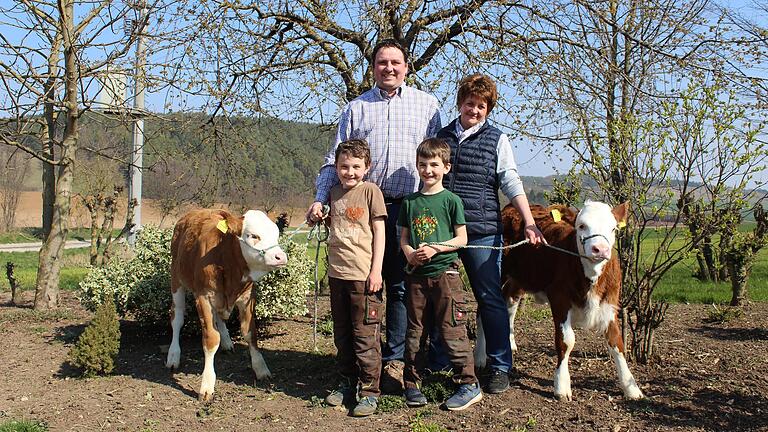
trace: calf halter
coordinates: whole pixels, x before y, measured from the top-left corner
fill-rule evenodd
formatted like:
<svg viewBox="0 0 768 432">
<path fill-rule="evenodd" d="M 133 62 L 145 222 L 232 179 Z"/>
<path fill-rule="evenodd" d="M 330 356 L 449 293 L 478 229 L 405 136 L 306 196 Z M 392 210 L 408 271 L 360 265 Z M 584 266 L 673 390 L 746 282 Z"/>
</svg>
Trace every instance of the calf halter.
<svg viewBox="0 0 768 432">
<path fill-rule="evenodd" d="M 260 255 L 265 256 L 267 250 L 280 246 L 277 244 L 273 245 L 263 249 L 256 248 L 255 246 L 251 245 L 244 240 L 240 237 L 238 236 L 239 241 L 243 244 L 254 250 L 260 254 Z"/>
</svg>

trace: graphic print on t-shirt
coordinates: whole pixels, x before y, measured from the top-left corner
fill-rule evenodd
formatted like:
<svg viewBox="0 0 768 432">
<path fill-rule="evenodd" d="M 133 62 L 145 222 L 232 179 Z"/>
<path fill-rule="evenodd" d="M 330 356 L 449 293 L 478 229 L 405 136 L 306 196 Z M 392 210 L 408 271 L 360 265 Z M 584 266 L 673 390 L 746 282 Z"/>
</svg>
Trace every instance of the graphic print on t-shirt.
<svg viewBox="0 0 768 432">
<path fill-rule="evenodd" d="M 420 242 L 425 240 L 436 231 L 438 224 L 437 219 L 432 214 L 429 208 L 422 208 L 420 215 L 413 219 L 411 225 Z"/>
<path fill-rule="evenodd" d="M 359 219 L 364 214 L 365 210 L 360 207 L 348 207 L 347 199 L 339 199 L 333 203 L 334 217 L 334 222 L 336 225 L 334 231 L 339 239 L 349 239 L 353 242 L 358 242 L 358 239 L 362 232 Z"/>
</svg>

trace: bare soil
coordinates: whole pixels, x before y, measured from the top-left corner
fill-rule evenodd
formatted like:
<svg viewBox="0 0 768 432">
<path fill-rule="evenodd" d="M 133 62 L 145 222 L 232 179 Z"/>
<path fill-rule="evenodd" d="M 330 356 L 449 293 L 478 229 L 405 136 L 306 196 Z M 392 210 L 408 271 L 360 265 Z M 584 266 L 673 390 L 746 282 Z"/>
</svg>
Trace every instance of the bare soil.
<svg viewBox="0 0 768 432">
<path fill-rule="evenodd" d="M 740 316 L 723 323 L 708 323 L 711 305 L 672 305 L 656 338 L 657 356 L 651 365 L 629 364 L 646 397 L 638 402 L 625 400 L 616 382 L 614 367 L 607 354 L 602 338 L 589 332 L 577 332 L 577 342 L 570 364 L 574 401 L 561 403 L 553 398 L 552 378 L 555 365 L 551 322 L 542 306 L 526 304 L 517 323 L 519 351 L 515 358 L 518 375 L 511 389 L 501 395 L 487 395 L 480 403 L 463 412 L 447 412 L 434 403 L 421 410 L 399 408 L 362 419 L 352 418 L 346 409 L 325 407 L 319 402 L 335 383 L 332 337 L 318 335 L 317 352 L 313 351 L 312 318 L 280 319 L 271 325 L 260 347 L 274 376 L 270 381 L 256 383 L 249 365 L 247 347 L 240 342 L 233 353 L 219 353 L 216 357 L 217 384 L 215 402 L 205 406 L 196 399 L 202 367 L 202 352 L 198 336 L 188 336 L 182 339 L 182 364 L 179 372 L 171 373 L 164 368 L 165 352 L 170 339 L 169 328 L 144 328 L 129 320 L 121 322 L 121 348 L 115 373 L 107 377 L 82 380 L 67 362 L 67 352 L 91 317 L 69 293 L 64 293 L 62 310 L 40 314 L 30 310 L 31 297 L 20 307 L 8 305 L 9 294 L 0 292 L 0 421 L 25 418 L 45 421 L 53 431 L 197 431 L 224 430 L 403 431 L 438 425 L 450 430 L 583 431 L 751 431 L 768 430 L 768 304 L 749 304 Z M 321 298 L 320 316 L 328 310 L 327 298 Z"/>
</svg>

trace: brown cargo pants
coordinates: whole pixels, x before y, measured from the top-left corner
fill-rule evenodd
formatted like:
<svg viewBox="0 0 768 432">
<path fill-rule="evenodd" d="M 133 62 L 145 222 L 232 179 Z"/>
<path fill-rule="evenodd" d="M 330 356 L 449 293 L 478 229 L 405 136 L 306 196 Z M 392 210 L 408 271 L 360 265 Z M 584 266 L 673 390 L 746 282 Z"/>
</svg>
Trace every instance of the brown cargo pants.
<svg viewBox="0 0 768 432">
<path fill-rule="evenodd" d="M 334 327 L 334 342 L 337 349 L 337 362 L 339 373 L 353 384 L 360 383 L 360 396 L 380 396 L 381 354 L 380 327 L 383 301 L 382 296 L 383 290 L 368 294 L 365 281 L 349 281 L 328 277 L 331 296 L 331 310 Z"/>
<path fill-rule="evenodd" d="M 437 277 L 433 278 L 406 275 L 406 282 L 408 287 L 406 304 L 408 317 L 408 326 L 406 334 L 404 381 L 406 388 L 419 388 L 421 381 L 421 372 L 426 366 L 428 347 L 426 340 L 429 334 L 424 329 L 432 329 L 435 325 L 439 328 L 445 344 L 447 354 L 454 372 L 453 381 L 459 384 L 470 384 L 478 381 L 474 373 L 474 360 L 466 329 L 467 316 L 465 295 L 459 273 L 451 267 Z"/>
</svg>

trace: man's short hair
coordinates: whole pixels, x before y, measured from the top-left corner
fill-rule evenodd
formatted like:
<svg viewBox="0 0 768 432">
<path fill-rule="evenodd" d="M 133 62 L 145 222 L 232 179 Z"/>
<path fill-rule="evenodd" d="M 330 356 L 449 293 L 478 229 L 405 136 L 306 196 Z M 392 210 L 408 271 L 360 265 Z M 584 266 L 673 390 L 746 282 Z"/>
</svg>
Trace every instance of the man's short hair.
<svg viewBox="0 0 768 432">
<path fill-rule="evenodd" d="M 335 151 L 335 159 L 337 163 L 341 154 L 346 154 L 350 157 L 356 157 L 364 160 L 366 168 L 371 165 L 371 160 L 370 149 L 367 142 L 361 139 L 353 139 L 339 143 Z"/>
<path fill-rule="evenodd" d="M 405 63 L 408 64 L 409 59 L 409 55 L 406 49 L 396 40 L 391 38 L 389 39 L 385 39 L 381 41 L 376 44 L 373 50 L 372 57 L 372 63 L 375 63 L 377 53 L 383 48 L 395 48 L 401 51 L 403 55 Z"/>
<path fill-rule="evenodd" d="M 445 140 L 438 138 L 428 138 L 421 142 L 417 148 L 417 158 L 427 159 L 431 159 L 436 157 L 442 160 L 442 162 L 447 166 L 450 162 L 451 152 L 450 145 Z"/>
<path fill-rule="evenodd" d="M 485 101 L 489 115 L 498 100 L 498 94 L 496 86 L 493 80 L 486 75 L 477 73 L 467 76 L 460 81 L 457 96 L 457 107 L 460 108 L 464 101 L 472 95 Z"/>
</svg>

